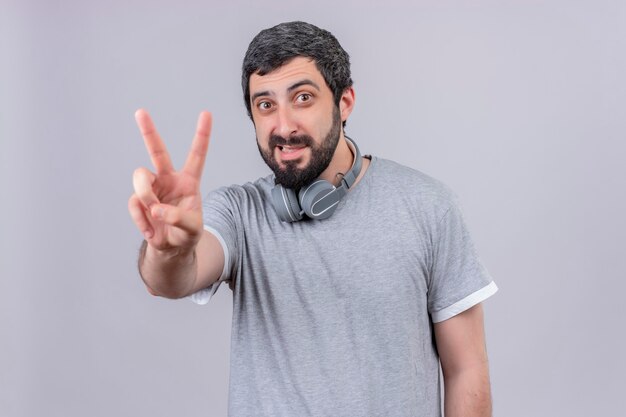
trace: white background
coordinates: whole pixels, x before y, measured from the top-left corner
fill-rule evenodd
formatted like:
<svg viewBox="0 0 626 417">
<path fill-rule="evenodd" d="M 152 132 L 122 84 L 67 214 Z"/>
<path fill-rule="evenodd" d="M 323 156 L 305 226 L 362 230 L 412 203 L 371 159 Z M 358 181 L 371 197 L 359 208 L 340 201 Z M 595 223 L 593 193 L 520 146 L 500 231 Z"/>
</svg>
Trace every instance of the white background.
<svg viewBox="0 0 626 417">
<path fill-rule="evenodd" d="M 215 121 L 202 189 L 251 180 L 268 172 L 257 152 L 253 128 L 245 113 L 239 81 L 241 61 L 250 39 L 262 29 L 287 20 L 306 20 L 332 31 L 352 57 L 357 103 L 346 129 L 365 153 L 393 159 L 441 179 L 457 192 L 481 256 L 501 291 L 485 304 L 495 415 L 513 417 L 617 415 L 626 408 L 623 377 L 626 373 L 624 319 L 626 203 L 625 133 L 626 7 L 624 1 L 385 1 L 323 1 L 203 2 L 125 1 L 114 2 L 2 0 L 0 13 L 0 415 L 4 417 L 139 416 L 225 416 L 227 400 L 231 294 L 224 286 L 208 306 L 153 298 L 146 293 L 136 271 L 136 256 L 141 238 L 126 210 L 133 169 L 150 163 L 132 116 L 137 107 L 149 109 L 178 166 L 184 161 L 199 110 L 212 110 Z"/>
</svg>

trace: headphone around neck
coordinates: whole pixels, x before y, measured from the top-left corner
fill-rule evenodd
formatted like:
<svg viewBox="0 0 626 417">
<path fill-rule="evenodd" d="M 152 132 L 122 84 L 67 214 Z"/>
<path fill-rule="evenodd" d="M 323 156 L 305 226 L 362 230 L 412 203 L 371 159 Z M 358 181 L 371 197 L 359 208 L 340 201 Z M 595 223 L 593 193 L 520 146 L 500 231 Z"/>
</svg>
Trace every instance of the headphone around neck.
<svg viewBox="0 0 626 417">
<path fill-rule="evenodd" d="M 349 188 L 353 185 L 361 170 L 362 160 L 358 147 L 354 141 L 346 136 L 346 140 L 354 155 L 354 160 L 351 169 L 342 177 L 341 184 L 337 187 L 325 180 L 319 179 L 302 188 L 297 192 L 278 184 L 271 190 L 272 202 L 279 218 L 285 222 L 293 222 L 301 220 L 306 217 L 319 220 L 328 218 L 333 214 L 339 202 L 347 193 Z"/>
</svg>

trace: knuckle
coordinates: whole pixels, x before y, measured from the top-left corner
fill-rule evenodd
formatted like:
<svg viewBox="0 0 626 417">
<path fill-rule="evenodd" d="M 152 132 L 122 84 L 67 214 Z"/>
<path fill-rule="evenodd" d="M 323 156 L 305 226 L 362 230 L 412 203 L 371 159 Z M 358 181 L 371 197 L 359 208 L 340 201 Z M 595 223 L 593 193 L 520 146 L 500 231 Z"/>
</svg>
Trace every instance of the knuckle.
<svg viewBox="0 0 626 417">
<path fill-rule="evenodd" d="M 128 207 L 129 211 L 132 211 L 137 205 L 137 197 L 135 193 L 134 193 L 129 197 L 128 202 Z"/>
<path fill-rule="evenodd" d="M 136 169 L 135 169 L 133 173 L 133 182 L 135 183 L 150 184 L 154 175 L 151 171 L 144 167 L 140 167 Z"/>
<path fill-rule="evenodd" d="M 129 212 L 133 218 L 134 218 L 141 215 L 143 211 L 143 206 L 140 199 L 138 198 L 136 194 L 134 194 L 129 198 L 128 203 L 128 208 Z"/>
<path fill-rule="evenodd" d="M 138 199 L 145 203 L 148 199 L 149 200 L 152 194 L 152 190 L 149 189 L 145 187 L 136 187 L 135 194 L 137 195 Z"/>
<path fill-rule="evenodd" d="M 181 218 L 180 214 L 178 210 L 168 209 L 163 214 L 164 218 L 168 221 L 167 222 L 173 225 L 177 225 L 181 223 Z"/>
<path fill-rule="evenodd" d="M 133 172 L 133 179 L 137 179 L 145 175 L 146 168 L 142 167 L 138 167 L 140 168 L 136 168 Z"/>
<path fill-rule="evenodd" d="M 148 223 L 142 210 L 139 208 L 135 206 L 136 207 L 129 208 L 129 211 L 131 218 L 135 224 L 138 228 L 143 229 L 147 226 Z"/>
</svg>

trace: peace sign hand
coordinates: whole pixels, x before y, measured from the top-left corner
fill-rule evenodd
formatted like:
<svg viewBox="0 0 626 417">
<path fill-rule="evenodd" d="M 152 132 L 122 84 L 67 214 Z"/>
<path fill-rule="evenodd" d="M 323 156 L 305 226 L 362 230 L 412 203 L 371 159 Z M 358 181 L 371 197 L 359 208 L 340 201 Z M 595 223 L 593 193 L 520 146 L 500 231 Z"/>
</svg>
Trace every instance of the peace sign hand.
<svg viewBox="0 0 626 417">
<path fill-rule="evenodd" d="M 143 234 L 149 246 L 160 251 L 169 252 L 174 255 L 193 252 L 203 233 L 202 217 L 202 200 L 200 192 L 200 180 L 208 148 L 212 119 L 211 114 L 205 111 L 201 112 L 198 119 L 196 131 L 188 157 L 182 170 L 175 171 L 166 148 L 157 131 L 148 113 L 141 108 L 134 114 L 156 173 L 144 168 L 138 168 L 133 175 L 134 192 L 128 203 L 129 212 L 135 224 Z"/>
</svg>

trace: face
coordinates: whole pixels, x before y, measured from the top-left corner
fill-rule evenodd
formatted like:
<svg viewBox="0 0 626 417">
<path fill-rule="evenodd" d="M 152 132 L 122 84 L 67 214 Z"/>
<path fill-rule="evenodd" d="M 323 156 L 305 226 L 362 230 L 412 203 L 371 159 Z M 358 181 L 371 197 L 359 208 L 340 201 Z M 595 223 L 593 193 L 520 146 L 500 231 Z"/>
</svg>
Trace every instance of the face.
<svg viewBox="0 0 626 417">
<path fill-rule="evenodd" d="M 341 134 L 342 117 L 338 107 L 334 103 L 332 92 L 312 60 L 306 58 L 298 57 L 272 72 L 263 76 L 254 73 L 250 78 L 250 91 L 252 114 L 257 136 L 257 142 L 262 158 L 275 174 L 277 183 L 289 188 L 296 190 L 318 178 L 331 162 Z"/>
</svg>

